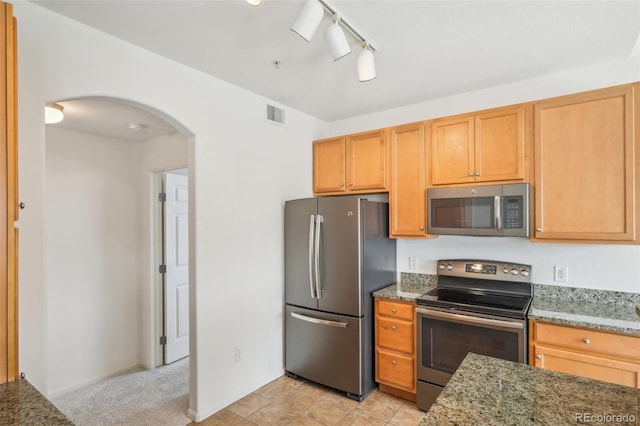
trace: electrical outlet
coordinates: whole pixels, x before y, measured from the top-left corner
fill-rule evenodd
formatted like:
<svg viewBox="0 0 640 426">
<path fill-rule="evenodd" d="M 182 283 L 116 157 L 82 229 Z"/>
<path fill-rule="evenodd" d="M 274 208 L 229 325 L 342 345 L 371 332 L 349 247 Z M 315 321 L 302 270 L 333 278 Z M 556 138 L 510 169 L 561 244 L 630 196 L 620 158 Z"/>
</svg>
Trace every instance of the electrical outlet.
<svg viewBox="0 0 640 426">
<path fill-rule="evenodd" d="M 568 267 L 566 266 L 556 266 L 558 265 L 554 266 L 554 281 L 568 283 Z"/>
<path fill-rule="evenodd" d="M 242 355 L 241 348 L 237 346 L 235 348 L 235 362 L 241 361 L 242 359 Z"/>
<path fill-rule="evenodd" d="M 418 258 L 414 257 L 409 257 L 409 269 L 414 270 L 416 270 L 418 266 Z"/>
</svg>

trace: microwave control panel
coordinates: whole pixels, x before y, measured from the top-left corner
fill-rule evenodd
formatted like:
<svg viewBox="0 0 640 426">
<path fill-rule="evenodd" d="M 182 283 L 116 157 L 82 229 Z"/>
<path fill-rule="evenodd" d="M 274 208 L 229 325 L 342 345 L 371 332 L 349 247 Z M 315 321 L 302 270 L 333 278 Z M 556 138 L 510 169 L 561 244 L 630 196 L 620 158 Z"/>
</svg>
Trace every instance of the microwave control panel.
<svg viewBox="0 0 640 426">
<path fill-rule="evenodd" d="M 522 196 L 503 196 L 503 215 L 504 223 L 503 225 L 504 229 L 522 229 L 524 226 L 523 220 L 524 214 L 524 204 Z"/>
</svg>

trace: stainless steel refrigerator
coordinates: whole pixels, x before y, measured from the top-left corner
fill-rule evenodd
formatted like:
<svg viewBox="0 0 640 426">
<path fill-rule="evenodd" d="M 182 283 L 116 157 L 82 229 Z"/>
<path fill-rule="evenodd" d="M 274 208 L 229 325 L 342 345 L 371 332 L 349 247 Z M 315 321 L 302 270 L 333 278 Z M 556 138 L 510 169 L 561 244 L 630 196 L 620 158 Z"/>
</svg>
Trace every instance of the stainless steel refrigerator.
<svg viewBox="0 0 640 426">
<path fill-rule="evenodd" d="M 396 243 L 388 235 L 388 204 L 355 197 L 325 197 L 286 201 L 285 207 L 285 370 L 289 376 L 300 377 L 343 391 L 352 399 L 361 400 L 375 388 L 374 373 L 374 308 L 372 292 L 396 281 Z"/>
</svg>

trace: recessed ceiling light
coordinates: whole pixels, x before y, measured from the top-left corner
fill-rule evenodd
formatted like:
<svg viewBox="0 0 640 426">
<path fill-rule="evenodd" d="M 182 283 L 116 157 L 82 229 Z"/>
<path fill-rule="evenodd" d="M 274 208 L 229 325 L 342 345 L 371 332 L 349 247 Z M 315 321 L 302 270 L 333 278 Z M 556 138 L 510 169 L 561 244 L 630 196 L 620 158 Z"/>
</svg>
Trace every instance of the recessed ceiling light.
<svg viewBox="0 0 640 426">
<path fill-rule="evenodd" d="M 45 124 L 53 124 L 61 122 L 64 118 L 64 114 L 63 112 L 64 108 L 61 105 L 53 103 L 55 104 L 47 105 L 45 107 Z"/>
<path fill-rule="evenodd" d="M 246 0 L 247 3 L 253 6 L 257 6 L 261 4 L 261 0 Z"/>
<path fill-rule="evenodd" d="M 147 125 L 139 123 L 129 123 L 128 125 L 128 129 L 131 131 L 141 133 L 145 131 L 147 127 Z"/>
</svg>

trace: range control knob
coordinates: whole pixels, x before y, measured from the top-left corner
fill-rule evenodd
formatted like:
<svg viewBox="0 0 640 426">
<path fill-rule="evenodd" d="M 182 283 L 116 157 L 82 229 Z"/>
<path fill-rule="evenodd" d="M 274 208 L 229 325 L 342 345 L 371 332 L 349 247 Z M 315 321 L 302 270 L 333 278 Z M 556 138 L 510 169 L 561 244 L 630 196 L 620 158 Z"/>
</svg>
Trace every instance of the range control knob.
<svg viewBox="0 0 640 426">
<path fill-rule="evenodd" d="M 529 270 L 525 268 L 524 268 L 520 271 L 520 275 L 524 276 L 528 276 L 529 274 Z"/>
<path fill-rule="evenodd" d="M 505 265 L 502 270 L 502 271 L 504 274 L 508 274 L 509 272 L 509 270 L 507 266 Z"/>
<path fill-rule="evenodd" d="M 450 262 L 447 266 L 447 270 L 451 271 L 453 268 L 453 266 Z"/>
<path fill-rule="evenodd" d="M 446 267 L 447 266 L 443 263 L 439 263 L 438 267 L 440 271 L 441 270 L 444 270 Z"/>
<path fill-rule="evenodd" d="M 517 268 L 513 267 L 511 270 L 511 274 L 514 275 L 518 275 L 519 272 Z"/>
</svg>

